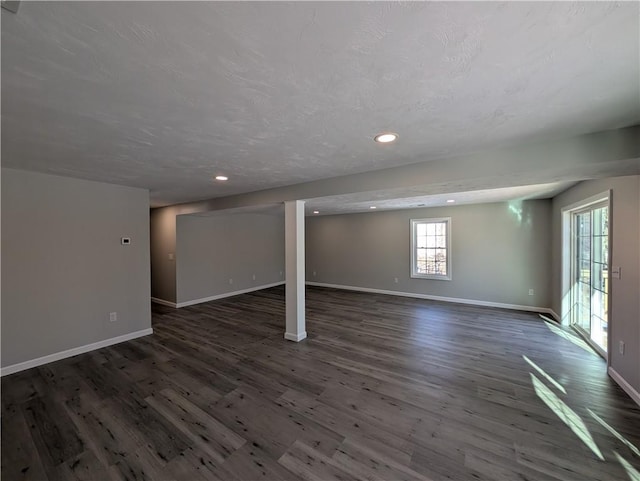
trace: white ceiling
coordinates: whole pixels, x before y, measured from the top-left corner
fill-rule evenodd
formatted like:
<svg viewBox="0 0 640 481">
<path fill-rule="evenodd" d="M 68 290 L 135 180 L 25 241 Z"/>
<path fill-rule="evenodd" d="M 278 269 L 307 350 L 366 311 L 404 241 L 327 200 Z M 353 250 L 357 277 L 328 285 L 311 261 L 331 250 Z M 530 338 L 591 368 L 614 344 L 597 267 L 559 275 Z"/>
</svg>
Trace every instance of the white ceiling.
<svg viewBox="0 0 640 481">
<path fill-rule="evenodd" d="M 2 11 L 2 156 L 3 166 L 148 188 L 154 206 L 216 197 L 426 161 L 530 141 L 542 141 L 637 124 L 640 120 L 638 3 L 444 2 L 393 3 L 379 2 L 22 2 L 18 14 Z M 401 134 L 394 145 L 375 145 L 373 135 L 386 129 Z M 211 181 L 219 172 L 231 177 L 225 185 Z M 416 197 L 409 192 L 396 193 L 397 198 Z"/>
</svg>

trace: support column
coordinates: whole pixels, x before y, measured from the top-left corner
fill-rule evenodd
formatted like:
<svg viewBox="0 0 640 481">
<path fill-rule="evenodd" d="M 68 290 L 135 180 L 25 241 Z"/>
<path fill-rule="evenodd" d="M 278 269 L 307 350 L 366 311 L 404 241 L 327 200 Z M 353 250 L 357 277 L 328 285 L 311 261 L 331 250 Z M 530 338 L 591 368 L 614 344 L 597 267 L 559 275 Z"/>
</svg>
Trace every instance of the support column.
<svg viewBox="0 0 640 481">
<path fill-rule="evenodd" d="M 305 229 L 304 200 L 285 201 L 285 244 L 286 278 L 285 286 L 286 292 L 286 331 L 284 335 L 285 339 L 298 342 L 306 338 L 305 313 Z"/>
</svg>

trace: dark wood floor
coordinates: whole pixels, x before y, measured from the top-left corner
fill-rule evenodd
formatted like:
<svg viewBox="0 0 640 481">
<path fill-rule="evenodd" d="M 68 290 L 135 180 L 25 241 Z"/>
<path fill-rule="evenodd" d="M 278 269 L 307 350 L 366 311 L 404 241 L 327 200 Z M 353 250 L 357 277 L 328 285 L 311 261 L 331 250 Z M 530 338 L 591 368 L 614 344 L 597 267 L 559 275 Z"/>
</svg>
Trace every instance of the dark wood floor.
<svg viewBox="0 0 640 481">
<path fill-rule="evenodd" d="M 153 335 L 2 378 L 2 480 L 122 479 L 127 480 L 256 480 L 260 479 L 355 480 L 633 480 L 640 468 L 640 410 L 606 375 L 603 360 L 553 331 L 535 314 L 309 287 L 306 307 L 309 338 L 299 344 L 283 340 L 283 288 L 276 288 L 177 310 L 154 306 Z"/>
</svg>

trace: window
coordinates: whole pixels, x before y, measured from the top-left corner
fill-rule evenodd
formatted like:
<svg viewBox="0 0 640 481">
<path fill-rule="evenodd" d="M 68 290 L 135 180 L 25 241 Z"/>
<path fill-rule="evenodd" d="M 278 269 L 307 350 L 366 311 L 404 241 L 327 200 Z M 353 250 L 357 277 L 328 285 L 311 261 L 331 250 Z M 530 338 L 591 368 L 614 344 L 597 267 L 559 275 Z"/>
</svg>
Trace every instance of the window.
<svg viewBox="0 0 640 481">
<path fill-rule="evenodd" d="M 451 263 L 450 234 L 451 218 L 434 218 L 432 219 L 419 219 L 411 221 L 412 239 L 412 266 L 411 277 L 420 278 L 451 280 Z"/>
</svg>

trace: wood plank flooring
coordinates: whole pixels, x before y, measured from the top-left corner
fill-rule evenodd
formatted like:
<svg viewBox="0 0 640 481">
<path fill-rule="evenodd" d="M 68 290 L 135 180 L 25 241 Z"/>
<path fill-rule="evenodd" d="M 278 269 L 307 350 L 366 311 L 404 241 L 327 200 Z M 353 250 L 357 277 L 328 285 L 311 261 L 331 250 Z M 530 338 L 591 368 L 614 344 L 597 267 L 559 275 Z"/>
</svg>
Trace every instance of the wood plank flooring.
<svg viewBox="0 0 640 481">
<path fill-rule="evenodd" d="M 535 314 L 320 288 L 307 288 L 307 340 L 297 344 L 284 340 L 284 289 L 275 288 L 177 310 L 154 305 L 152 335 L 2 378 L 2 480 L 298 480 L 522 480 L 640 480 L 640 408 L 606 375 L 605 362 L 582 345 L 572 333 L 547 324 Z"/>
</svg>

